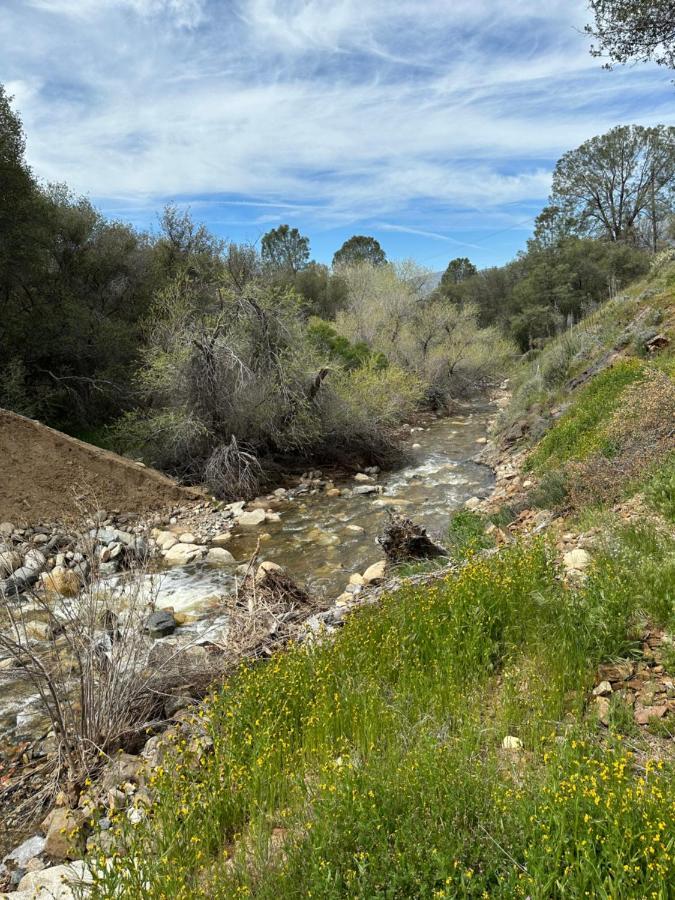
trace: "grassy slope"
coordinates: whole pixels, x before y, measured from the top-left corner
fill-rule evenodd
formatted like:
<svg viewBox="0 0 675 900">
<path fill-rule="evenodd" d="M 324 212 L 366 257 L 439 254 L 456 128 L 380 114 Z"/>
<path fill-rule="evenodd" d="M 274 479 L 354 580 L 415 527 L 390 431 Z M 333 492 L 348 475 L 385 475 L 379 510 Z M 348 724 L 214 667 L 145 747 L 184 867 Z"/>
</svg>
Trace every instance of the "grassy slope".
<svg viewBox="0 0 675 900">
<path fill-rule="evenodd" d="M 605 508 L 606 539 L 586 582 L 575 589 L 562 578 L 552 543 L 544 535 L 487 556 L 475 552 L 486 540 L 465 514 L 452 529 L 455 553 L 466 561 L 459 573 L 423 588 L 407 587 L 353 616 L 335 640 L 296 648 L 252 669 L 244 669 L 208 702 L 202 713 L 203 728 L 213 741 L 213 752 L 201 755 L 184 742 L 153 776 L 156 799 L 151 818 L 140 825 L 116 824 L 123 848 L 111 870 L 101 874 L 97 894 L 110 897 L 362 897 L 668 897 L 675 875 L 675 770 L 667 758 L 668 741 L 650 742 L 635 733 L 620 706 L 613 703 L 609 728 L 600 728 L 587 707 L 599 663 L 639 652 L 643 624 L 674 629 L 675 550 L 665 522 L 621 527 Z M 599 375 L 571 398 L 571 404 L 535 449 L 530 467 L 540 473 L 579 461 L 595 452 L 613 453 L 602 437 L 624 390 L 645 374 L 644 365 L 672 371 L 672 352 L 665 349 L 658 362 L 619 361 L 616 375 Z M 602 355 L 647 304 L 661 308 L 663 328 L 674 306 L 675 272 L 670 268 L 646 286 L 656 294 L 605 308 L 584 324 L 586 349 L 567 356 L 564 373 L 515 398 L 518 416 L 559 403 L 566 378 Z M 671 469 L 663 460 L 650 471 L 648 497 L 656 510 L 672 516 Z M 506 736 L 518 737 L 523 749 L 503 749 Z M 628 479 L 622 489 L 625 494 L 645 485 Z"/>
</svg>

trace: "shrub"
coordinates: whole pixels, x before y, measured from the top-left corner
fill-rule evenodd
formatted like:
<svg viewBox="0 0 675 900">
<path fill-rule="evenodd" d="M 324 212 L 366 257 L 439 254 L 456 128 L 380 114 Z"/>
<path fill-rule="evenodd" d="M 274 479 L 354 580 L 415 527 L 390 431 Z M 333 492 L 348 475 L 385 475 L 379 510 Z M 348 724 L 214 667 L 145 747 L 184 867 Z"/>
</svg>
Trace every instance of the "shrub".
<svg viewBox="0 0 675 900">
<path fill-rule="evenodd" d="M 358 368 L 335 373 L 318 401 L 321 419 L 322 440 L 318 445 L 322 454 L 333 458 L 343 450 L 360 452 L 376 461 L 386 461 L 394 451 L 393 427 L 408 418 L 423 399 L 424 387 L 416 377 L 394 365 L 382 368 L 375 359 Z"/>
<path fill-rule="evenodd" d="M 568 489 L 564 473 L 558 470 L 544 473 L 539 483 L 535 488 L 531 489 L 528 495 L 528 503 L 532 506 L 543 509 L 554 509 L 562 505 L 568 497 Z"/>
<path fill-rule="evenodd" d="M 459 510 L 452 515 L 448 531 L 449 550 L 454 559 L 464 559 L 469 555 L 490 547 L 494 545 L 493 540 L 485 532 L 485 523 L 483 517 L 475 512 L 468 510 Z"/>
</svg>

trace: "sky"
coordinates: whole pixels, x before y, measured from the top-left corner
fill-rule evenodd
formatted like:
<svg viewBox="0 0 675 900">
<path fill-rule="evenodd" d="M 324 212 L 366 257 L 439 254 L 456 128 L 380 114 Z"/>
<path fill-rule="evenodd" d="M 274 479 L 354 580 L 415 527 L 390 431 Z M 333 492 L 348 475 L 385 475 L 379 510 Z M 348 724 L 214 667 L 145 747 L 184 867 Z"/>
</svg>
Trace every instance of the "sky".
<svg viewBox="0 0 675 900">
<path fill-rule="evenodd" d="M 468 256 L 481 267 L 505 262 L 523 248 L 547 196 L 553 168 L 561 153 L 618 124 L 674 123 L 675 93 L 671 73 L 650 65 L 606 71 L 591 55 L 583 26 L 589 15 L 582 0 L 4 0 L 0 9 L 0 75 L 24 121 L 28 161 L 41 179 L 67 183 L 75 193 L 87 195 L 106 215 L 156 230 L 159 212 L 167 202 L 190 207 L 194 218 L 228 240 L 255 242 L 269 229 L 286 222 L 310 237 L 313 258 L 323 262 L 352 234 L 375 235 L 391 259 L 411 258 L 436 271 L 455 256 Z"/>
</svg>

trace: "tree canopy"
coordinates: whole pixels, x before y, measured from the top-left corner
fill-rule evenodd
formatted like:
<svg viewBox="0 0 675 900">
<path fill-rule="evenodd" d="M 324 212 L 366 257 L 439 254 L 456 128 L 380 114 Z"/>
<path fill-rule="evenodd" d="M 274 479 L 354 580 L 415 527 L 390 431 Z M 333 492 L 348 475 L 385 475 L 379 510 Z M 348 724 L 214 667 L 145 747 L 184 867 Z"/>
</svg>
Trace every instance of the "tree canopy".
<svg viewBox="0 0 675 900">
<path fill-rule="evenodd" d="M 477 267 L 466 257 L 451 259 L 441 279 L 441 288 L 445 289 L 463 282 L 477 273 Z"/>
<path fill-rule="evenodd" d="M 552 228 L 554 221 L 564 219 L 575 233 L 601 237 L 614 241 L 629 241 L 656 247 L 660 232 L 672 211 L 672 203 L 675 186 L 675 128 L 663 126 L 648 128 L 633 125 L 616 127 L 603 135 L 592 138 L 576 149 L 565 153 L 556 165 L 549 205 L 539 218 L 538 227 Z"/>
<path fill-rule="evenodd" d="M 297 228 L 291 228 L 285 223 L 276 228 L 271 230 L 264 235 L 261 242 L 261 255 L 263 264 L 273 271 L 286 274 L 294 274 L 301 270 L 309 263 L 310 251 L 309 239 L 301 234 Z"/>
<path fill-rule="evenodd" d="M 670 68 L 675 68 L 675 0 L 591 0 L 589 5 L 595 17 L 595 22 L 586 26 L 586 31 L 598 40 L 598 44 L 592 47 L 591 52 L 594 56 L 608 58 L 608 66 L 634 61 L 641 62 L 651 61 Z"/>
<path fill-rule="evenodd" d="M 385 253 L 378 241 L 373 237 L 361 235 L 355 235 L 343 243 L 342 247 L 334 254 L 332 263 L 334 268 L 356 265 L 366 263 L 376 266 L 384 265 L 387 261 Z"/>
</svg>

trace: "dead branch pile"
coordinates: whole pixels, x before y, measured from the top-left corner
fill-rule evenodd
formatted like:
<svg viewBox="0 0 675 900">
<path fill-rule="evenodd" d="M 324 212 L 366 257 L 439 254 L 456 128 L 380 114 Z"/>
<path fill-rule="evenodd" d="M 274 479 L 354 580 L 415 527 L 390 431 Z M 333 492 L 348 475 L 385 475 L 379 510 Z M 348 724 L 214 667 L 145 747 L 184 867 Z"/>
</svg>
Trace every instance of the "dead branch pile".
<svg viewBox="0 0 675 900">
<path fill-rule="evenodd" d="M 257 658 L 270 655 L 294 636 L 300 624 L 316 612 L 326 607 L 312 597 L 279 567 L 272 563 L 266 562 L 255 568 L 255 554 L 249 565 L 247 573 L 232 601 L 229 616 L 228 651 L 237 657 Z"/>
<path fill-rule="evenodd" d="M 427 534 L 426 529 L 404 516 L 398 515 L 390 512 L 388 522 L 382 534 L 378 539 L 389 561 L 396 563 L 411 559 L 423 559 L 447 556 L 447 551 L 442 547 L 431 540 Z"/>
</svg>

